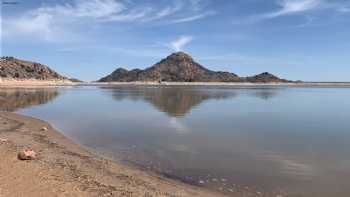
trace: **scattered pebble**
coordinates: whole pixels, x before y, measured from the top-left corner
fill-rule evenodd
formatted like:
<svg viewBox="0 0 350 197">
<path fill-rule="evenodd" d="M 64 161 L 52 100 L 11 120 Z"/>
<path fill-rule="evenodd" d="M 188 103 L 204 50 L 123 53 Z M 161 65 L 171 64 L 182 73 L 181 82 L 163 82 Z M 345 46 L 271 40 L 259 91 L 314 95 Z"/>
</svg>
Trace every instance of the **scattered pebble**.
<svg viewBox="0 0 350 197">
<path fill-rule="evenodd" d="M 7 142 L 9 140 L 2 138 L 0 138 L 0 142 Z"/>
<path fill-rule="evenodd" d="M 49 129 L 46 127 L 42 127 L 41 131 L 42 130 L 43 131 L 47 131 Z"/>
<path fill-rule="evenodd" d="M 205 183 L 202 179 L 201 181 L 200 179 L 199 184 L 204 184 Z"/>
<path fill-rule="evenodd" d="M 23 151 L 18 153 L 18 159 L 21 160 L 34 160 L 36 157 L 36 152 L 30 149 L 25 149 L 27 150 L 23 150 Z"/>
</svg>

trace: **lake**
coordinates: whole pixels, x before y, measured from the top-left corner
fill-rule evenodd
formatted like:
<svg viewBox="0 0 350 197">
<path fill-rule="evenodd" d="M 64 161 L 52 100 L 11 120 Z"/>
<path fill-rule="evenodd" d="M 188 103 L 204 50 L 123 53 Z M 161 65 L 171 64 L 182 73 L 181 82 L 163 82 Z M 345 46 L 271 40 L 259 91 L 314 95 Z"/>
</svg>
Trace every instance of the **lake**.
<svg viewBox="0 0 350 197">
<path fill-rule="evenodd" d="M 257 195 L 271 196 L 316 197 L 345 197 L 350 195 L 350 88 L 340 87 L 327 88 L 303 87 L 279 87 L 259 86 L 255 87 L 155 86 L 80 86 L 74 87 L 24 89 L 0 88 L 0 110 L 12 111 L 42 119 L 50 123 L 68 137 L 77 143 L 107 157 L 147 170 L 153 171 L 184 182 L 228 193 L 240 192 L 246 190 L 255 191 Z"/>
</svg>

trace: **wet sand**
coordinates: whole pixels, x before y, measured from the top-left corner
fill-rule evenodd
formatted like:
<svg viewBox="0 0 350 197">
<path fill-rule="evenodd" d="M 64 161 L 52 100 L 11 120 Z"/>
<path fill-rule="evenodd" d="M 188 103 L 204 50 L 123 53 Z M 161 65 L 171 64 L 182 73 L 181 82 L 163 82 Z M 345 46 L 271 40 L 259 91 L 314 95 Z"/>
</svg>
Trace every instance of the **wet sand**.
<svg viewBox="0 0 350 197">
<path fill-rule="evenodd" d="M 225 195 L 199 187 L 189 185 L 154 174 L 151 172 L 147 172 L 106 159 L 100 157 L 88 151 L 77 145 L 56 131 L 47 123 L 37 119 L 12 113 L 4 112 L 0 112 L 0 196 L 24 196 L 28 197 L 49 196 L 143 196 L 147 197 L 154 196 L 167 196 L 171 197 L 182 196 L 199 196 L 203 197 L 216 196 L 223 196 Z M 36 160 L 22 161 L 17 159 L 17 153 L 26 148 L 32 148 L 37 154 Z"/>
</svg>

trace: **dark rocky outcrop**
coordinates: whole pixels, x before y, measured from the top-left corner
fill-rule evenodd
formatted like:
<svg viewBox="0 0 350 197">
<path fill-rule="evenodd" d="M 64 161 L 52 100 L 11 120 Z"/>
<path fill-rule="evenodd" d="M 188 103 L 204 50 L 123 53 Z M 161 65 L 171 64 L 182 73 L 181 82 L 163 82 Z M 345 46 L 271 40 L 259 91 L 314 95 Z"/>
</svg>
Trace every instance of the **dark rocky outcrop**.
<svg viewBox="0 0 350 197">
<path fill-rule="evenodd" d="M 283 79 L 281 79 L 274 75 L 270 73 L 266 72 L 250 77 L 247 77 L 246 80 L 247 82 L 258 83 L 263 83 L 280 82 L 290 82 L 290 81 Z"/>
<path fill-rule="evenodd" d="M 0 60 L 0 78 L 24 79 L 50 80 L 67 80 L 67 78 L 59 74 L 51 69 L 47 66 L 38 63 L 21 60 L 17 59 L 13 57 L 2 57 Z"/>
<path fill-rule="evenodd" d="M 251 77 L 242 78 L 237 75 L 233 73 L 227 72 L 218 72 L 207 69 L 198 63 L 194 61 L 192 57 L 187 54 L 183 52 L 178 52 L 170 55 L 156 64 L 144 70 L 136 69 L 129 71 L 123 68 L 119 68 L 109 75 L 101 79 L 97 82 L 122 82 L 145 81 L 149 81 L 156 82 L 154 81 L 179 82 L 251 82 L 255 83 L 259 82 L 263 83 L 270 82 L 286 82 L 286 81 L 268 73 L 264 73 Z"/>
</svg>

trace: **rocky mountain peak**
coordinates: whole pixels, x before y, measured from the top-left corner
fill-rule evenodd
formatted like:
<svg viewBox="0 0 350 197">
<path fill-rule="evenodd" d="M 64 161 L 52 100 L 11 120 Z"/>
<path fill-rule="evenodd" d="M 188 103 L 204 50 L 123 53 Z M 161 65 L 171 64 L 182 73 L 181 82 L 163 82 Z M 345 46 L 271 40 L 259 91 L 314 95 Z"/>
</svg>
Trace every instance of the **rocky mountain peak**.
<svg viewBox="0 0 350 197">
<path fill-rule="evenodd" d="M 187 62 L 188 61 L 192 62 L 193 60 L 193 58 L 189 55 L 184 52 L 175 52 L 177 53 L 173 53 L 164 59 L 165 61 L 169 60 L 170 61 L 182 62 L 183 61 Z"/>
<path fill-rule="evenodd" d="M 125 73 L 129 71 L 123 68 L 118 68 L 112 73 Z"/>
<path fill-rule="evenodd" d="M 111 82 L 115 81 L 122 82 L 138 81 L 169 82 L 259 82 L 263 83 L 270 82 L 282 82 L 286 81 L 281 79 L 271 74 L 266 72 L 256 76 L 243 78 L 233 73 L 227 72 L 217 71 L 213 71 L 206 68 L 198 63 L 189 55 L 184 52 L 177 52 L 171 54 L 154 65 L 143 70 L 139 69 L 135 69 L 130 71 L 123 69 L 118 69 L 109 75 L 100 79 L 99 82 Z"/>
<path fill-rule="evenodd" d="M 258 75 L 261 76 L 271 76 L 276 77 L 274 75 L 268 72 L 264 72 Z"/>
</svg>

